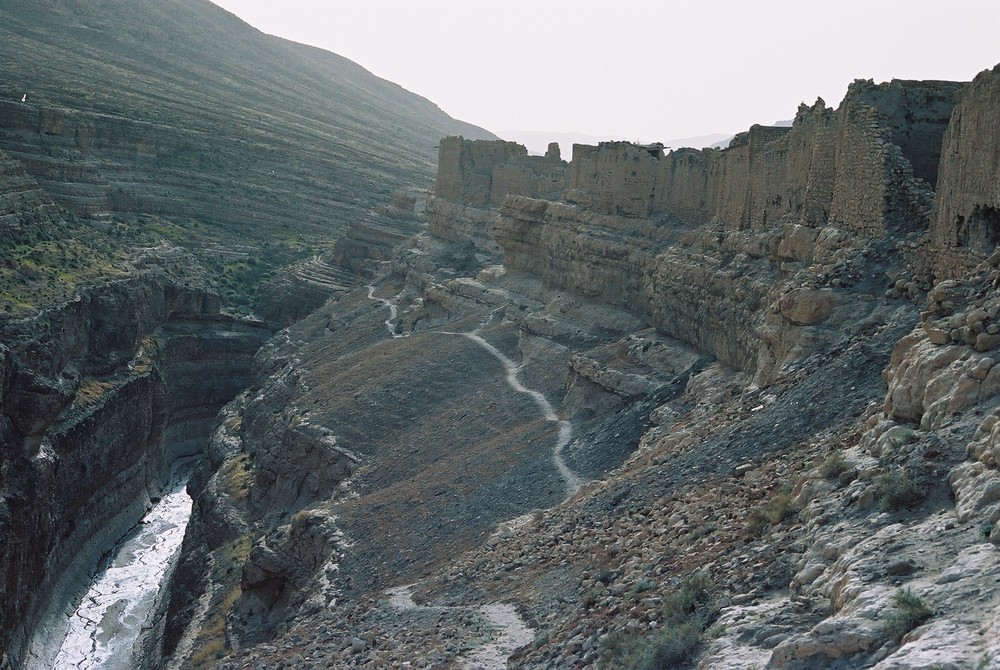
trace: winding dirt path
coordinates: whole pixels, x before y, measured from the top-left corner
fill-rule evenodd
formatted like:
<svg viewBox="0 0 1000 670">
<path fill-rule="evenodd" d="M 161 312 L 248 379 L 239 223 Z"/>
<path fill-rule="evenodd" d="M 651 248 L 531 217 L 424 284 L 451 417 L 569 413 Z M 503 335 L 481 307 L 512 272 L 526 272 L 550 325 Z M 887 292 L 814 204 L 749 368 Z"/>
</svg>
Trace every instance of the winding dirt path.
<svg viewBox="0 0 1000 670">
<path fill-rule="evenodd" d="M 507 660 L 516 649 L 532 642 L 534 638 L 534 630 L 526 625 L 513 605 L 498 603 L 484 605 L 478 608 L 416 605 L 412 596 L 413 584 L 394 588 L 387 591 L 390 605 L 399 611 L 457 611 L 461 612 L 478 611 L 488 619 L 494 630 L 494 638 L 489 642 L 479 647 L 462 660 L 462 667 L 468 670 L 504 670 Z"/>
<path fill-rule="evenodd" d="M 572 435 L 572 424 L 568 421 L 560 419 L 555 412 L 553 406 L 541 392 L 525 387 L 517 378 L 521 367 L 478 334 L 473 333 L 446 333 L 466 337 L 479 345 L 500 361 L 507 373 L 507 381 L 511 388 L 517 392 L 529 395 L 534 401 L 548 421 L 555 422 L 558 426 L 559 433 L 556 445 L 553 450 L 553 461 L 564 481 L 567 491 L 567 497 L 580 488 L 582 481 L 568 466 L 562 456 L 563 449 L 570 442 Z"/>
<path fill-rule="evenodd" d="M 398 317 L 398 308 L 394 301 L 384 298 L 374 296 L 376 289 L 373 284 L 367 285 L 368 291 L 367 295 L 368 299 L 377 301 L 383 304 L 389 311 L 389 316 L 384 322 L 386 328 L 389 335 L 394 339 L 407 337 L 410 333 L 396 334 L 394 322 Z"/>
<path fill-rule="evenodd" d="M 522 619 L 513 604 L 493 603 L 479 607 L 478 611 L 489 620 L 494 630 L 494 639 L 477 649 L 464 659 L 463 668 L 470 670 L 501 670 L 506 667 L 506 661 L 516 649 L 532 642 L 534 638 L 534 632 Z M 506 371 L 506 382 L 516 392 L 530 396 L 547 421 L 556 423 L 558 427 L 558 437 L 553 452 L 553 462 L 564 482 L 567 498 L 582 486 L 582 481 L 567 464 L 561 453 L 572 437 L 573 428 L 571 422 L 559 418 L 553 406 L 542 392 L 524 386 L 518 378 L 521 367 L 479 334 L 482 324 L 476 330 L 464 333 L 437 331 L 441 335 L 465 337 L 484 349 L 500 362 Z M 392 588 L 387 593 L 390 605 L 401 611 L 415 611 L 468 610 L 472 608 L 419 606 L 412 599 L 412 585 Z M 374 285 L 368 285 L 368 298 L 382 303 L 389 311 L 389 318 L 384 322 L 389 335 L 394 339 L 409 335 L 396 333 L 394 321 L 398 318 L 397 306 L 392 300 L 376 297 Z"/>
<path fill-rule="evenodd" d="M 521 367 L 479 334 L 482 325 L 473 331 L 465 333 L 446 331 L 437 331 L 444 335 L 465 337 L 484 349 L 497 359 L 505 367 L 507 384 L 517 392 L 530 396 L 548 421 L 556 423 L 558 427 L 558 437 L 553 452 L 553 462 L 564 482 L 567 498 L 579 489 L 583 482 L 572 470 L 565 461 L 562 455 L 563 450 L 572 438 L 573 427 L 570 422 L 559 418 L 553 407 L 544 394 L 536 390 L 525 387 L 518 378 Z M 400 334 L 396 333 L 394 321 L 398 318 L 398 309 L 394 301 L 374 296 L 376 289 L 374 285 L 369 284 L 367 297 L 383 304 L 389 311 L 389 317 L 384 321 L 388 334 L 394 339 L 408 336 L 410 333 Z"/>
</svg>

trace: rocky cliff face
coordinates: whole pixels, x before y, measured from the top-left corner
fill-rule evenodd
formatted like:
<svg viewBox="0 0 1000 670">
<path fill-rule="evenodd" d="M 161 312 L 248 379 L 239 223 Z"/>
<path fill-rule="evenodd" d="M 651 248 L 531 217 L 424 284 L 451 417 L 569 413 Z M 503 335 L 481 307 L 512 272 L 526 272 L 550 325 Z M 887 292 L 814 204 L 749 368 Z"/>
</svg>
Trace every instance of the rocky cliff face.
<svg viewBox="0 0 1000 670">
<path fill-rule="evenodd" d="M 791 129 L 755 127 L 735 138 L 727 150 L 682 150 L 663 155 L 662 148 L 616 143 L 574 148 L 566 203 L 530 201 L 519 197 L 506 201 L 496 226 L 496 239 L 504 248 L 506 265 L 539 274 L 548 287 L 577 293 L 633 311 L 659 329 L 765 381 L 795 357 L 807 356 L 873 315 L 874 301 L 842 300 L 845 293 L 879 295 L 894 266 L 883 241 L 889 236 L 927 228 L 932 190 L 916 176 L 903 148 L 892 143 L 892 136 L 907 137 L 906 153 L 930 166 L 952 107 L 956 84 L 901 82 L 879 85 L 856 81 L 838 110 L 828 110 L 822 101 L 800 110 Z M 919 113 L 908 112 L 906 105 L 920 106 Z M 834 308 L 851 301 L 850 310 Z"/>
<path fill-rule="evenodd" d="M 5 650 L 4 662 L 20 666 L 30 642 L 39 663 L 55 650 L 47 646 L 51 625 L 57 632 L 63 609 L 85 583 L 99 556 L 139 518 L 165 483 L 172 463 L 180 457 L 200 453 L 218 410 L 249 382 L 250 358 L 269 332 L 259 323 L 239 321 L 219 314 L 219 296 L 174 283 L 161 274 L 145 273 L 89 289 L 70 302 L 44 311 L 34 318 L 4 323 L 0 475 L 0 528 L 8 541 L 0 554 L 1 647 Z"/>
<path fill-rule="evenodd" d="M 994 120 L 992 108 L 997 99 L 998 74 L 995 69 L 981 74 L 961 91 L 960 98 L 944 140 L 942 155 L 941 177 L 938 186 L 939 197 L 935 204 L 930 236 L 935 251 L 942 252 L 951 249 L 958 249 L 960 254 L 979 261 L 996 247 L 999 220 L 997 214 L 1000 198 L 998 191 L 998 165 L 992 148 L 996 146 Z"/>
<path fill-rule="evenodd" d="M 725 150 L 675 150 L 616 143 L 577 148 L 564 178 L 553 160 L 528 169 L 517 147 L 444 139 L 438 185 L 428 204 L 428 226 L 377 263 L 371 285 L 329 302 L 264 349 L 252 391 L 230 407 L 212 445 L 214 472 L 202 488 L 184 570 L 172 597 L 176 659 L 191 667 L 249 668 L 278 662 L 376 668 L 411 663 L 445 667 L 499 658 L 522 668 L 635 667 L 651 662 L 712 668 L 996 666 L 995 428 L 996 261 L 955 241 L 960 225 L 947 195 L 964 188 L 966 208 L 990 207 L 991 189 L 963 173 L 959 146 L 994 113 L 996 69 L 964 88 L 948 82 L 856 82 L 838 109 L 802 106 L 791 129 L 752 128 Z M 532 633 L 522 636 L 501 603 L 513 603 Z M 996 151 L 989 130 L 972 157 Z"/>
</svg>

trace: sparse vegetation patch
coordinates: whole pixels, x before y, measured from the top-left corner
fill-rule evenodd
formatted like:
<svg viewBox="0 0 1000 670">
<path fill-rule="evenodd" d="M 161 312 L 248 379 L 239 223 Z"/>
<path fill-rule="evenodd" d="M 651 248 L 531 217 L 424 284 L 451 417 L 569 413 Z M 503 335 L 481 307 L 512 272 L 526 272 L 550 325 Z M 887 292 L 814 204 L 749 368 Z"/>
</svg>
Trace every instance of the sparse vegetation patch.
<svg viewBox="0 0 1000 670">
<path fill-rule="evenodd" d="M 898 590 L 893 597 L 893 609 L 883 626 L 883 632 L 894 644 L 899 644 L 905 635 L 925 622 L 932 616 L 933 612 L 920 597 L 907 588 Z"/>
<path fill-rule="evenodd" d="M 843 455 L 842 451 L 835 451 L 828 456 L 819 467 L 819 473 L 823 478 L 834 480 L 839 479 L 841 475 L 850 469 L 850 467 Z"/>
<path fill-rule="evenodd" d="M 662 668 L 680 667 L 693 661 L 718 612 L 713 594 L 713 588 L 710 578 L 705 573 L 697 572 L 685 577 L 677 586 L 664 597 L 662 607 L 662 623 L 659 631 L 646 635 L 635 632 L 620 632 L 609 635 L 601 650 L 599 667 L 609 670 L 621 668 L 633 668 L 637 670 L 658 670 Z"/>
<path fill-rule="evenodd" d="M 789 493 L 783 491 L 764 503 L 753 508 L 748 515 L 747 522 L 747 529 L 753 535 L 761 535 L 765 530 L 790 518 L 795 516 L 800 510 Z"/>
<path fill-rule="evenodd" d="M 877 485 L 877 496 L 882 511 L 895 511 L 903 509 L 909 509 L 919 506 L 927 497 L 928 492 L 926 483 L 921 478 L 913 476 L 906 469 L 898 472 L 884 474 L 879 479 Z"/>
</svg>

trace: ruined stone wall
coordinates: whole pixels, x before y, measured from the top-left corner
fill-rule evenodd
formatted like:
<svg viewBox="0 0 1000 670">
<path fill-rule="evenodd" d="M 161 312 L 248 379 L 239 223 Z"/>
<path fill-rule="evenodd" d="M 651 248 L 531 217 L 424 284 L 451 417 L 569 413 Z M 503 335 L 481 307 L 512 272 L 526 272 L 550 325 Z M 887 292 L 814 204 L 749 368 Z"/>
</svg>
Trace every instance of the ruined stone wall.
<svg viewBox="0 0 1000 670">
<path fill-rule="evenodd" d="M 799 160 L 791 167 L 791 171 L 805 178 L 805 183 L 800 193 L 800 198 L 792 203 L 792 211 L 798 213 L 799 224 L 811 227 L 823 226 L 828 220 L 836 177 L 836 132 L 834 110 L 827 108 L 823 100 L 819 99 L 812 107 L 800 105 L 793 128 L 788 137 L 791 156 L 808 156 L 807 160 Z"/>
<path fill-rule="evenodd" d="M 501 206 L 506 196 L 510 195 L 557 200 L 561 199 L 565 193 L 567 185 L 567 164 L 556 156 L 515 156 L 509 162 L 495 166 L 492 175 L 491 203 L 496 207 Z"/>
<path fill-rule="evenodd" d="M 933 212 L 930 237 L 933 245 L 942 250 L 961 250 L 973 261 L 991 253 L 1000 241 L 1000 66 L 981 73 L 961 91 L 944 139 L 936 199 Z M 958 259 L 952 258 L 950 263 L 938 262 L 938 274 L 952 274 L 949 268 Z"/>
<path fill-rule="evenodd" d="M 936 168 L 942 133 L 950 114 L 957 84 L 950 82 L 892 82 L 877 86 L 867 81 L 854 82 L 838 111 L 829 110 L 821 99 L 811 107 L 801 105 L 792 128 L 755 126 L 735 137 L 726 150 L 681 149 L 659 159 L 641 147 L 627 143 L 603 143 L 596 147 L 575 144 L 566 200 L 600 213 L 639 217 L 660 216 L 691 224 L 717 221 L 723 228 L 759 230 L 788 223 L 817 227 L 831 224 L 873 237 L 881 237 L 890 230 L 907 231 L 926 228 L 932 193 L 925 180 Z"/>
<path fill-rule="evenodd" d="M 955 92 L 960 85 L 954 82 L 919 82 L 897 81 L 876 85 L 869 80 L 857 80 L 850 86 L 845 101 L 837 111 L 836 176 L 830 217 L 833 224 L 867 235 L 880 236 L 891 230 L 902 232 L 926 230 L 934 193 L 930 186 L 934 181 L 943 133 L 954 105 Z"/>
<path fill-rule="evenodd" d="M 898 146 L 912 167 L 914 176 L 927 182 L 933 187 L 936 183 L 943 136 L 948 125 L 951 112 L 955 104 L 956 95 L 962 84 L 958 82 L 896 80 L 875 85 L 871 80 L 857 80 L 848 91 L 855 104 L 864 104 L 876 110 L 880 127 L 888 131 L 891 143 Z"/>
<path fill-rule="evenodd" d="M 877 113 L 870 107 L 844 104 L 837 110 L 835 176 L 832 200 L 830 207 L 830 221 L 836 226 L 875 236 L 884 229 L 883 223 L 886 212 L 886 183 L 888 134 L 879 126 Z"/>
<path fill-rule="evenodd" d="M 513 142 L 501 141 L 471 141 L 459 136 L 443 138 L 439 145 L 439 160 L 437 178 L 435 186 L 435 195 L 455 203 L 475 207 L 486 207 L 491 204 L 493 195 L 493 172 L 495 167 L 509 162 L 513 158 L 527 155 L 527 150 L 523 146 Z"/>
<path fill-rule="evenodd" d="M 760 228 L 773 221 L 783 212 L 787 198 L 783 196 L 788 186 L 787 171 L 787 145 L 779 140 L 790 130 L 785 127 L 766 127 L 755 125 L 748 132 L 738 134 L 732 141 L 728 149 L 720 154 L 722 165 L 719 173 L 721 180 L 715 212 L 716 218 L 731 228 Z"/>
<path fill-rule="evenodd" d="M 580 205 L 598 213 L 637 217 L 647 217 L 653 212 L 653 196 L 662 158 L 662 151 L 652 151 L 628 142 L 607 142 L 596 147 L 574 144 L 566 200 Z"/>
<path fill-rule="evenodd" d="M 821 227 L 829 224 L 871 237 L 881 237 L 890 231 L 917 231 L 926 228 L 933 193 L 909 161 L 916 160 L 919 174 L 928 175 L 936 165 L 942 130 L 948 119 L 957 84 L 949 82 L 893 82 L 876 86 L 869 81 L 856 81 L 837 110 L 829 110 L 821 99 L 812 106 L 801 106 L 791 128 L 757 126 L 737 135 L 725 150 L 680 149 L 664 156 L 661 149 L 624 142 L 608 142 L 595 146 L 574 144 L 564 200 L 594 213 L 639 218 L 658 217 L 693 226 L 713 222 L 728 230 L 766 230 L 789 224 Z M 561 160 L 526 156 L 518 145 L 507 142 L 471 142 L 458 138 L 443 139 L 436 195 L 455 203 L 474 207 L 501 206 L 506 195 L 557 199 L 562 190 Z"/>
<path fill-rule="evenodd" d="M 654 193 L 654 210 L 658 212 L 669 212 L 672 218 L 684 223 L 694 225 L 702 223 L 710 218 L 709 209 L 710 203 L 717 201 L 717 191 L 718 179 L 710 178 L 710 174 L 721 164 L 719 157 L 721 150 L 715 149 L 700 150 L 684 148 L 669 153 L 663 162 Z"/>
<path fill-rule="evenodd" d="M 653 213 L 693 224 L 699 224 L 714 220 L 731 229 L 751 228 L 756 229 L 767 226 L 797 210 L 805 190 L 808 173 L 798 163 L 810 164 L 811 151 L 797 152 L 798 144 L 812 145 L 811 128 L 800 126 L 795 128 L 754 126 L 750 131 L 737 135 L 726 150 L 705 150 L 681 149 L 667 155 L 657 176 Z M 798 143 L 789 141 L 794 137 L 800 138 Z M 795 160 L 805 155 L 805 160 Z"/>
</svg>

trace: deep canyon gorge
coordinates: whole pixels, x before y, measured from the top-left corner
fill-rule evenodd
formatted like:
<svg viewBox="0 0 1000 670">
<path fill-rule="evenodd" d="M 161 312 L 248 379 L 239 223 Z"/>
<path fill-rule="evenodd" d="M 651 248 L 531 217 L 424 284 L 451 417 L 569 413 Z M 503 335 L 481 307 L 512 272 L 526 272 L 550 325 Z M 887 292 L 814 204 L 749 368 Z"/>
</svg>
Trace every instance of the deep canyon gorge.
<svg viewBox="0 0 1000 670">
<path fill-rule="evenodd" d="M 1000 157 L 1000 65 L 967 82 L 856 80 L 838 106 L 802 104 L 789 127 L 752 126 L 720 150 L 609 142 L 537 155 L 467 124 L 337 56 L 264 35 L 201 0 L 148 3 L 27 0 L 0 6 L 4 79 L 0 87 L 0 546 L 0 669 L 52 668 L 78 605 L 100 565 L 120 566 L 182 522 L 159 511 L 192 506 L 178 554 L 162 561 L 168 581 L 147 603 L 150 615 L 111 667 L 174 668 L 952 668 L 1000 669 Z M 291 84 L 304 92 L 295 102 L 270 94 Z M 181 462 L 190 500 L 174 498 Z M 104 93 L 123 70 L 133 74 L 114 96 Z M 88 633 L 71 633 L 71 647 L 87 646 Z"/>
</svg>

